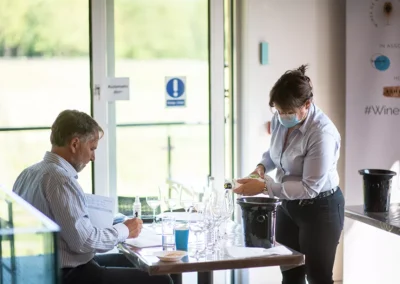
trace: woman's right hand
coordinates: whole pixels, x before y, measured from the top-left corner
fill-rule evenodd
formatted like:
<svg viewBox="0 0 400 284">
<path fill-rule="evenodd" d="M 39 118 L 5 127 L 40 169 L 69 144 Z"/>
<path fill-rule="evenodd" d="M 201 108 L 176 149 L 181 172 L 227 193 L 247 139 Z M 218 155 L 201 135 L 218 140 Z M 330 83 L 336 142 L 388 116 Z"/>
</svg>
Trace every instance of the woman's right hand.
<svg viewBox="0 0 400 284">
<path fill-rule="evenodd" d="M 248 176 L 257 175 L 261 178 L 263 179 L 264 178 L 265 170 L 264 166 L 260 164 L 256 166 L 256 169 Z"/>
</svg>

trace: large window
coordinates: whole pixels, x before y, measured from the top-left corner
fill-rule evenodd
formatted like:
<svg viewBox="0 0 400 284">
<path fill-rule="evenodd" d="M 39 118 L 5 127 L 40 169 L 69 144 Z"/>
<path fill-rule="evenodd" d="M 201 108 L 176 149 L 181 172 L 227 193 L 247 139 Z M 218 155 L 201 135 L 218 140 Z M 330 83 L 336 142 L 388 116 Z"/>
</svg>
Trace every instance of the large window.
<svg viewBox="0 0 400 284">
<path fill-rule="evenodd" d="M 117 128 L 115 138 L 106 118 L 115 114 L 100 110 L 100 119 L 95 99 L 92 106 L 90 91 L 90 74 L 89 1 L 77 0 L 37 0 L 33 1 L 15 0 L 0 0 L 0 143 L 2 147 L 0 165 L 1 176 L 0 182 L 10 189 L 19 173 L 25 168 L 42 159 L 45 151 L 50 150 L 50 126 L 60 111 L 67 109 L 76 109 L 90 113 L 93 108 L 95 117 L 102 125 L 111 139 L 117 138 L 115 146 L 105 138 L 100 143 L 98 165 L 107 165 L 109 172 L 104 171 L 96 172 L 96 178 L 115 174 L 117 195 L 132 197 L 156 193 L 159 186 L 168 179 L 189 185 L 202 186 L 206 184 L 212 162 L 210 147 L 211 136 L 210 125 L 214 122 L 211 118 L 210 83 L 210 48 L 212 44 L 210 40 L 210 13 L 209 0 L 123 0 L 107 1 L 108 8 L 113 5 L 112 29 L 115 54 L 115 70 L 111 76 L 130 78 L 131 100 L 116 102 L 115 116 Z M 165 76 L 186 76 L 186 106 L 167 108 L 165 100 Z M 101 62 L 106 54 L 101 48 L 103 36 L 92 40 L 92 63 Z M 87 167 L 79 176 L 79 181 L 86 193 L 92 191 L 92 167 Z M 101 154 L 106 144 L 111 155 L 116 152 L 116 167 Z M 106 19 L 92 19 L 93 34 L 105 34 L 97 29 L 105 23 Z M 101 63 L 99 68 L 93 68 L 93 82 L 97 80 L 104 67 Z M 226 143 L 231 145 L 232 129 L 227 129 Z M 114 193 L 116 189 L 111 185 L 110 190 L 98 190 L 100 194 Z M 230 49 L 229 34 L 225 39 L 228 54 Z M 225 77 L 230 77 L 231 62 L 226 62 L 229 66 Z M 107 182 L 101 182 L 95 187 L 108 187 Z M 227 101 L 226 112 L 231 111 L 231 102 Z M 94 57 L 93 51 L 100 47 L 101 52 Z M 226 167 L 232 167 L 232 160 L 227 159 Z M 92 0 L 92 6 L 99 7 L 100 3 Z M 231 126 L 233 121 L 230 115 L 227 121 Z M 218 90 L 217 96 L 225 96 L 222 91 Z M 103 11 L 94 9 L 99 16 Z M 226 95 L 230 101 L 232 92 Z M 218 132 L 224 137 L 224 129 Z M 231 81 L 226 80 L 227 89 Z M 213 155 L 223 152 L 222 148 Z M 222 104 L 219 111 L 224 112 Z M 231 176 L 228 169 L 226 176 Z M 227 155 L 233 151 L 229 148 Z"/>
<path fill-rule="evenodd" d="M 149 195 L 158 193 L 158 186 L 170 179 L 188 185 L 205 185 L 210 172 L 209 143 L 209 108 L 208 15 L 208 0 L 172 0 L 168 1 L 158 0 L 115 0 L 115 76 L 120 77 L 130 77 L 131 97 L 130 101 L 120 101 L 116 103 L 117 143 L 117 195 L 122 196 Z M 165 92 L 165 76 L 186 76 L 186 107 L 166 107 Z"/>
<path fill-rule="evenodd" d="M 18 175 L 24 168 L 42 160 L 45 151 L 50 150 L 50 126 L 60 111 L 66 109 L 76 109 L 90 113 L 90 70 L 89 47 L 89 8 L 88 1 L 78 0 L 37 0 L 33 1 L 17 0 L 0 0 L 0 7 L 0 158 L 0 184 L 4 184 L 7 188 L 11 188 Z M 87 167 L 79 176 L 79 181 L 86 193 L 92 191 L 91 168 Z"/>
</svg>

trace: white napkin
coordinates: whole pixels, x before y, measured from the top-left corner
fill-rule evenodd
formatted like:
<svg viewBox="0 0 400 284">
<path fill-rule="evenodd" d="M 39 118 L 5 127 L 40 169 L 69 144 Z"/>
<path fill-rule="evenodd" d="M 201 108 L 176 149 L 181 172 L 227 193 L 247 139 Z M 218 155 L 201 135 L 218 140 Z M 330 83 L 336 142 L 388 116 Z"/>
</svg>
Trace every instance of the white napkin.
<svg viewBox="0 0 400 284">
<path fill-rule="evenodd" d="M 272 255 L 291 255 L 292 253 L 290 250 L 285 247 L 280 245 L 272 248 L 267 249 L 263 248 L 255 247 L 238 247 L 234 246 L 230 247 L 226 247 L 226 253 L 230 256 L 234 258 L 247 258 L 260 257 Z"/>
<path fill-rule="evenodd" d="M 139 236 L 136 238 L 125 239 L 127 240 L 124 242 L 135 247 L 141 248 L 162 246 L 162 237 L 161 235 L 157 235 L 155 231 L 151 229 L 143 227 L 141 232 Z"/>
<path fill-rule="evenodd" d="M 178 212 L 177 212 L 165 212 L 158 215 L 156 216 L 159 218 L 165 217 L 169 217 L 173 218 L 177 221 L 194 221 L 201 220 L 201 214 L 199 213 Z"/>
</svg>

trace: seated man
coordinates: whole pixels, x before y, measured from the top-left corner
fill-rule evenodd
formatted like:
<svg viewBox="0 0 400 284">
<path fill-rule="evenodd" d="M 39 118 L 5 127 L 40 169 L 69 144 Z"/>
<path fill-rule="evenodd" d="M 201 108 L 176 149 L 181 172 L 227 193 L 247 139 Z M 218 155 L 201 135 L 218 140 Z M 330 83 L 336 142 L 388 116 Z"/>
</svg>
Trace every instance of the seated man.
<svg viewBox="0 0 400 284">
<path fill-rule="evenodd" d="M 118 242 L 122 242 L 127 238 L 135 238 L 141 233 L 142 221 L 138 218 L 129 219 L 122 223 L 102 229 L 94 227 L 89 219 L 86 204 L 85 195 L 77 180 L 79 172 L 91 161 L 95 160 L 95 152 L 99 140 L 104 132 L 95 120 L 85 113 L 73 110 L 65 110 L 59 114 L 52 126 L 50 140 L 52 145 L 51 152 L 47 152 L 42 161 L 24 170 L 19 176 L 14 184 L 13 191 L 57 223 L 61 228 L 59 246 L 63 283 L 94 283 L 98 284 L 103 283 L 172 283 L 169 276 L 150 276 L 145 272 L 133 268 L 127 259 L 122 254 L 113 254 L 95 255 L 96 252 L 105 252 L 113 249 Z"/>
</svg>

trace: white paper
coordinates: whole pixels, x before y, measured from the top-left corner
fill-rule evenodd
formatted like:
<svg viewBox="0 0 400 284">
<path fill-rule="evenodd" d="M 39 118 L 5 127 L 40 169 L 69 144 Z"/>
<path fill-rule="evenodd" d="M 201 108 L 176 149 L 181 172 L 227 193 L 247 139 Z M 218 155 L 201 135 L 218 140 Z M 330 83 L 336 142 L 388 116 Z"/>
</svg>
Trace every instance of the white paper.
<svg viewBox="0 0 400 284">
<path fill-rule="evenodd" d="M 161 235 L 157 235 L 155 231 L 148 228 L 143 227 L 143 228 L 140 234 L 137 238 L 131 238 L 126 240 L 125 243 L 140 248 L 153 247 L 162 246 L 162 237 Z"/>
<path fill-rule="evenodd" d="M 254 247 L 236 247 L 232 246 L 234 247 L 226 247 L 226 253 L 230 256 L 234 258 L 246 258 L 261 257 L 273 255 L 291 255 L 292 253 L 290 250 L 283 246 L 279 246 L 273 247 L 269 249 Z"/>
<path fill-rule="evenodd" d="M 106 90 L 107 96 L 108 101 L 125 100 L 129 100 L 130 98 L 130 89 L 129 78 L 127 77 L 123 77 L 119 78 L 109 77 L 111 78 L 107 78 Z"/>
<path fill-rule="evenodd" d="M 201 220 L 201 214 L 199 213 L 178 212 L 165 212 L 158 215 L 157 214 L 157 218 L 168 217 L 173 218 L 177 221 L 194 221 Z"/>
<path fill-rule="evenodd" d="M 103 228 L 111 227 L 113 223 L 114 213 L 113 214 L 114 206 L 114 200 L 113 198 L 97 195 L 90 194 L 86 194 L 86 198 L 89 217 L 94 227 Z"/>
</svg>

